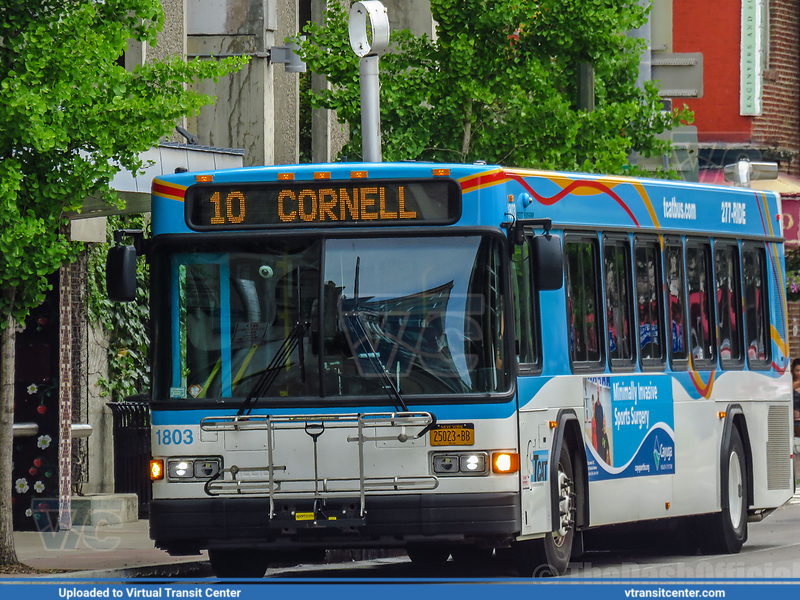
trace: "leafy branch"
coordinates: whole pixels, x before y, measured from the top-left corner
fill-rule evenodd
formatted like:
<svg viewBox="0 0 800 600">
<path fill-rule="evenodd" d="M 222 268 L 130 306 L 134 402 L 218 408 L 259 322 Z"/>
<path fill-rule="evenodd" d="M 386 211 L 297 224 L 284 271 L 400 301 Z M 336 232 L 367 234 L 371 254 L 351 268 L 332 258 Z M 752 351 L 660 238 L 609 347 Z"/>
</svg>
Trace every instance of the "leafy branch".
<svg viewBox="0 0 800 600">
<path fill-rule="evenodd" d="M 107 350 L 108 360 L 108 379 L 102 377 L 98 381 L 102 395 L 109 396 L 114 401 L 119 401 L 130 395 L 148 393 L 150 388 L 149 345 L 149 268 L 145 260 L 137 260 L 137 287 L 135 302 L 111 302 L 106 295 L 106 260 L 108 249 L 113 243 L 113 231 L 117 229 L 149 229 L 149 220 L 146 215 L 109 216 L 107 224 L 108 243 L 92 245 L 88 253 L 88 315 L 90 323 L 100 325 L 108 333 L 109 343 Z"/>
</svg>

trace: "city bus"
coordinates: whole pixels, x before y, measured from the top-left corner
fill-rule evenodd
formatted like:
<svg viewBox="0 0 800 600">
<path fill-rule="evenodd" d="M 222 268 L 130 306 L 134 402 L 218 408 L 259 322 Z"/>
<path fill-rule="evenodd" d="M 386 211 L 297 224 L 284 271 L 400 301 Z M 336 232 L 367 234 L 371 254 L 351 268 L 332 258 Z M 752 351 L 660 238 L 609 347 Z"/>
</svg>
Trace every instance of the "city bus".
<svg viewBox="0 0 800 600">
<path fill-rule="evenodd" d="M 746 539 L 748 522 L 761 520 L 794 494 L 791 394 L 780 196 L 775 193 L 662 180 L 514 169 L 491 165 L 406 162 L 274 166 L 167 175 L 152 181 L 152 235 L 120 230 L 136 244 L 115 246 L 109 253 L 109 296 L 117 300 L 133 299 L 136 255 L 146 254 L 151 270 L 152 440 L 150 534 L 157 547 L 177 556 L 206 550 L 216 576 L 260 578 L 274 561 L 339 549 L 404 549 L 412 561 L 433 570 L 447 561 L 476 566 L 498 552 L 524 576 L 562 574 L 603 527 L 656 528 L 661 540 L 684 539 L 705 553 L 738 553 Z"/>
</svg>

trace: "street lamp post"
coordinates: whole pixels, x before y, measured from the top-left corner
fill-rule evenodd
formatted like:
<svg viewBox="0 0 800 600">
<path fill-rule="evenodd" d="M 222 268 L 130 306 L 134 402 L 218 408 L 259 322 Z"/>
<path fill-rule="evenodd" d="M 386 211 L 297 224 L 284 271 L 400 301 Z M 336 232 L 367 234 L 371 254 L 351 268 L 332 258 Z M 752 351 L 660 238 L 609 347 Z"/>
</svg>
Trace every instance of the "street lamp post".
<svg viewBox="0 0 800 600">
<path fill-rule="evenodd" d="M 362 119 L 362 139 L 363 161 L 368 162 L 381 162 L 381 146 L 379 85 L 379 56 L 387 50 L 390 30 L 386 8 L 377 0 L 366 0 L 353 4 L 349 16 L 349 35 L 351 47 L 360 60 L 360 88 Z"/>
</svg>

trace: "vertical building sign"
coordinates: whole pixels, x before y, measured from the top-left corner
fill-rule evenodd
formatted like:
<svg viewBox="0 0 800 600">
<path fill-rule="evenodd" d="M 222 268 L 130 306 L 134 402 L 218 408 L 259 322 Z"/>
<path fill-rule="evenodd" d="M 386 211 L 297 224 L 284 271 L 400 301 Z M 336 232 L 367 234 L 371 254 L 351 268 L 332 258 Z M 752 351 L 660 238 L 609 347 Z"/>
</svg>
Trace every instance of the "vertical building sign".
<svg viewBox="0 0 800 600">
<path fill-rule="evenodd" d="M 740 73 L 740 115 L 756 116 L 761 115 L 762 93 L 763 47 L 762 6 L 763 0 L 742 0 L 741 24 Z"/>
</svg>

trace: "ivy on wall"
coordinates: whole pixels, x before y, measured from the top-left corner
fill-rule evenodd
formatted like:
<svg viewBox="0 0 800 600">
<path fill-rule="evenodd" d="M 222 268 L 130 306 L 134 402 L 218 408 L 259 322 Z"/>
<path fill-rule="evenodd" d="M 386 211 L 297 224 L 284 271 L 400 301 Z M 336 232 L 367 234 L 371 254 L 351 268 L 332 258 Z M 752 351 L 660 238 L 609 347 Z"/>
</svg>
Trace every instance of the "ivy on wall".
<svg viewBox="0 0 800 600">
<path fill-rule="evenodd" d="M 109 246 L 113 243 L 113 231 L 117 229 L 142 229 L 148 238 L 150 222 L 148 214 L 109 216 L 107 224 L 108 243 L 92 245 L 89 251 L 88 268 L 88 316 L 91 323 L 100 325 L 108 335 L 108 359 L 109 363 L 108 378 L 100 378 L 101 395 L 110 397 L 111 401 L 122 401 L 125 397 L 137 394 L 148 394 L 150 390 L 149 345 L 149 267 L 143 258 L 137 259 L 137 289 L 135 302 L 113 302 L 108 299 L 106 291 L 106 277 L 115 275 L 106 273 L 106 259 Z"/>
</svg>

